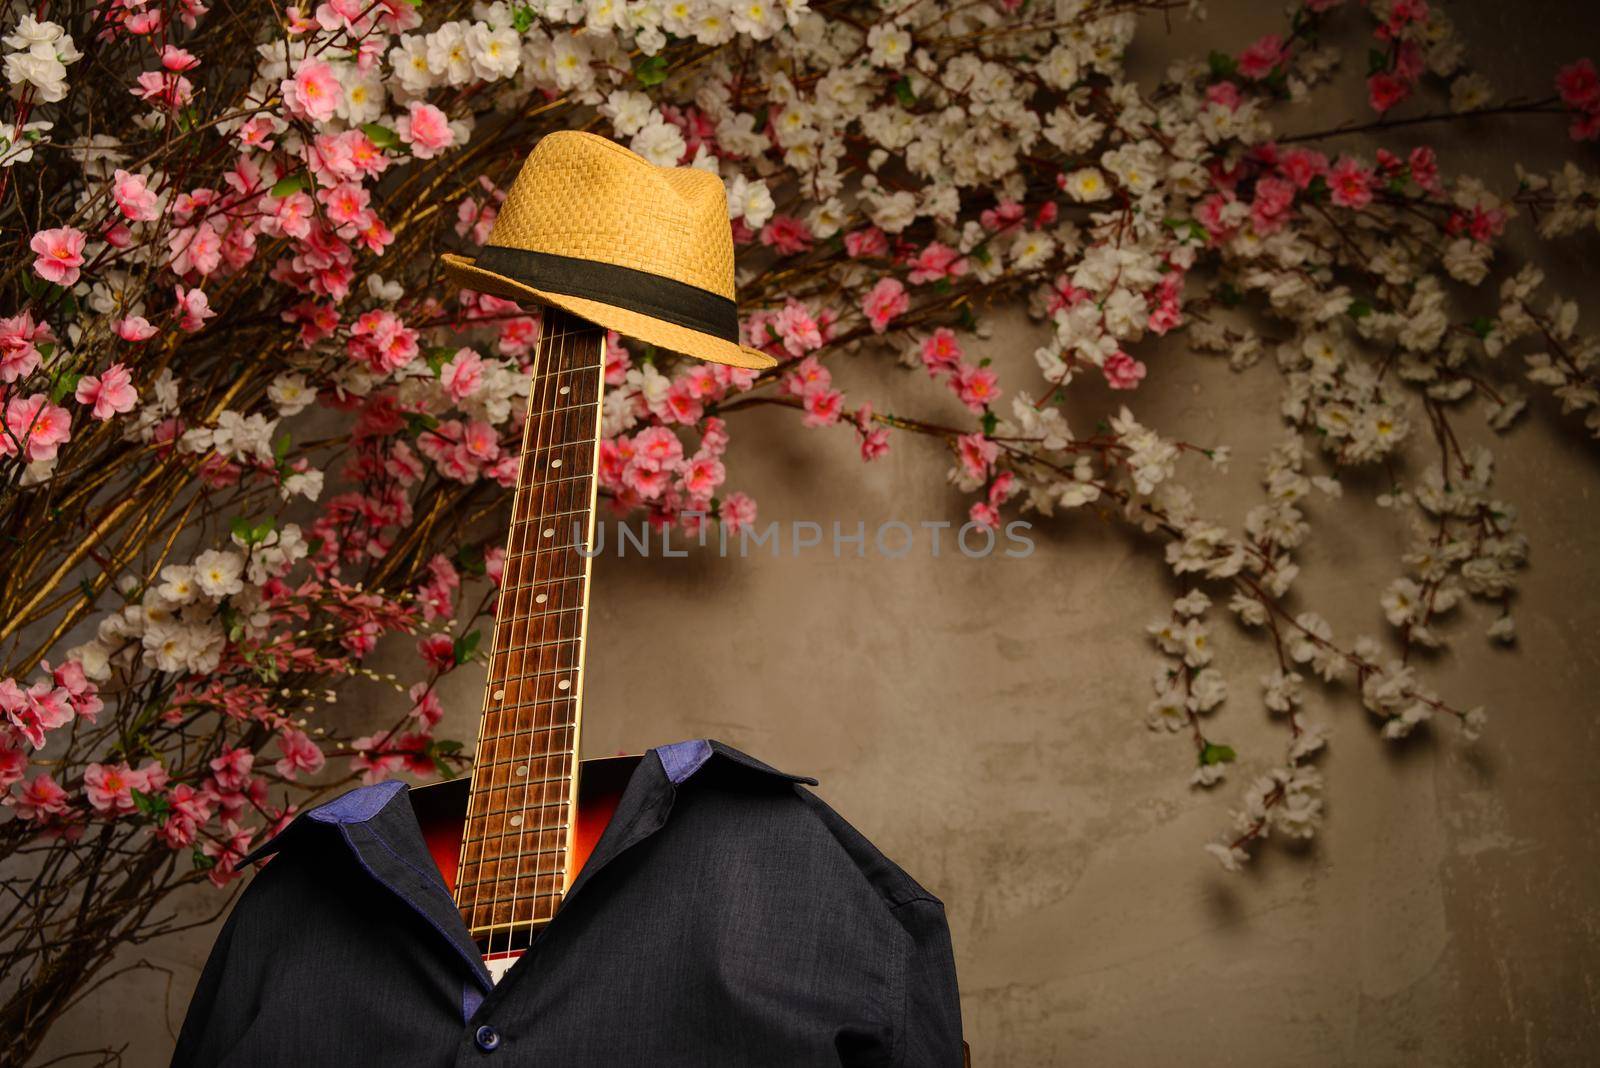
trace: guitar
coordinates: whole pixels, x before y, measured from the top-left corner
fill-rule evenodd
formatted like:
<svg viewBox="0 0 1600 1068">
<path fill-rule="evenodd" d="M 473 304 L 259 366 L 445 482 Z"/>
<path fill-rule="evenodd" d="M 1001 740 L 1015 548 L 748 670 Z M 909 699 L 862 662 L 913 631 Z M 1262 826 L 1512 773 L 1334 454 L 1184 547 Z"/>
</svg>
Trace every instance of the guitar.
<svg viewBox="0 0 1600 1068">
<path fill-rule="evenodd" d="M 496 982 L 552 918 L 612 816 L 639 756 L 579 761 L 586 625 L 594 529 L 605 356 L 603 328 L 547 307 L 535 358 L 472 775 L 411 791 L 411 798 L 429 850 Z"/>
</svg>

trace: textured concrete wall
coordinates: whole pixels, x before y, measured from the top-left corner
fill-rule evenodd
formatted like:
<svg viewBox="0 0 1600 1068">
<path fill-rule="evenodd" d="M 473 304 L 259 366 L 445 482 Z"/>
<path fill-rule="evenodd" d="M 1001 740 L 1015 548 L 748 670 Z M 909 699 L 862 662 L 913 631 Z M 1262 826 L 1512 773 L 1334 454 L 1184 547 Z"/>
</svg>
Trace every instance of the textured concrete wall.
<svg viewBox="0 0 1600 1068">
<path fill-rule="evenodd" d="M 1154 656 L 1141 633 L 1172 595 L 1157 553 L 1089 512 L 1039 528 L 1031 558 L 974 560 L 920 549 L 902 561 L 844 555 L 598 562 L 584 748 L 595 756 L 696 736 L 716 736 L 786 769 L 818 775 L 822 795 L 947 903 L 961 977 L 966 1025 L 977 1065 L 1476 1065 L 1581 1063 L 1600 1042 L 1600 885 L 1596 873 L 1600 791 L 1595 774 L 1600 566 L 1594 551 L 1596 451 L 1570 425 L 1542 410 L 1498 446 L 1503 491 L 1521 507 L 1535 553 L 1516 610 L 1522 642 L 1511 654 L 1489 650 L 1481 611 L 1428 671 L 1444 693 L 1490 706 L 1492 727 L 1477 748 L 1464 748 L 1450 729 L 1401 747 L 1379 741 L 1351 700 L 1312 709 L 1337 732 L 1327 759 L 1327 832 L 1305 851 L 1272 848 L 1245 876 L 1226 877 L 1201 852 L 1249 772 L 1269 766 L 1282 741 L 1250 696 L 1270 657 L 1265 647 L 1223 625 L 1219 661 L 1237 683 L 1216 730 L 1241 751 L 1235 779 L 1212 795 L 1185 786 L 1191 755 L 1182 739 L 1152 736 L 1142 724 Z M 947 460 L 928 440 L 897 438 L 888 459 L 863 467 L 847 431 L 803 432 L 783 414 L 737 415 L 730 486 L 756 492 L 766 520 L 962 522 L 962 501 L 940 483 Z M 1265 365 L 1238 376 L 1173 344 L 1158 350 L 1135 404 L 1148 423 L 1197 441 L 1232 444 L 1236 462 L 1206 507 L 1235 523 L 1258 498 L 1259 459 L 1278 438 L 1275 371 Z M 162 1064 L 215 927 L 207 927 L 133 953 L 174 973 L 120 978 L 72 1013 L 40 1060 L 74 1048 L 126 1044 L 128 1065 Z M 1340 635 L 1382 631 L 1376 593 L 1396 574 L 1404 532 L 1388 512 L 1347 499 L 1303 553 L 1303 598 L 1323 609 Z M 1574 5 L 1533 27 L 1524 6 L 1458 4 L 1458 20 L 1495 85 L 1542 92 L 1554 67 L 1600 39 L 1600 20 Z M 1557 122 L 1543 118 L 1434 139 L 1448 162 L 1509 183 L 1513 158 L 1549 162 Z M 1215 4 L 1211 24 L 1141 38 L 1139 60 L 1154 71 L 1169 56 L 1240 38 L 1232 26 L 1275 23 L 1275 4 Z M 837 374 L 893 411 L 926 411 L 921 377 L 846 359 Z M 1025 383 L 1036 329 L 1017 318 L 999 329 L 989 351 Z M 470 740 L 479 699 L 474 678 L 453 683 L 449 729 Z M 1593 292 L 1595 238 L 1569 248 L 1571 290 Z M 194 896 L 178 906 L 197 919 L 215 900 Z M 1093 397 L 1074 425 L 1092 423 Z M 1288 129 L 1318 124 L 1309 111 Z"/>
</svg>

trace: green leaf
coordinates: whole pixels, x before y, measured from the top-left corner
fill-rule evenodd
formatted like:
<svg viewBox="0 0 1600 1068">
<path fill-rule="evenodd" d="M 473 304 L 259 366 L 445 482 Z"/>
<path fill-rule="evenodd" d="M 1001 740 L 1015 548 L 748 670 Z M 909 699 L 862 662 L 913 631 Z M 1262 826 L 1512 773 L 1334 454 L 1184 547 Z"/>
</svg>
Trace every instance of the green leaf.
<svg viewBox="0 0 1600 1068">
<path fill-rule="evenodd" d="M 531 8 L 524 6 L 519 6 L 513 9 L 513 27 L 518 34 L 526 34 L 535 21 L 535 16 Z"/>
<path fill-rule="evenodd" d="M 642 86 L 651 87 L 658 85 L 665 81 L 668 75 L 668 62 L 665 55 L 658 54 L 654 56 L 643 57 L 635 63 L 633 70 L 636 78 Z"/>
<path fill-rule="evenodd" d="M 1201 766 L 1207 766 L 1234 761 L 1237 753 L 1229 746 L 1212 743 L 1208 741 L 1200 753 L 1199 758 Z"/>
<path fill-rule="evenodd" d="M 241 540 L 248 541 L 250 530 L 250 523 L 243 517 L 233 517 L 229 523 L 231 533 L 237 538 Z"/>
<path fill-rule="evenodd" d="M 285 459 L 290 449 L 292 442 L 291 436 L 287 431 L 278 436 L 273 445 L 273 453 L 274 459 L 280 463 Z"/>
<path fill-rule="evenodd" d="M 1487 337 L 1494 327 L 1494 320 L 1488 317 L 1481 316 L 1473 319 L 1470 325 L 1475 334 L 1481 339 Z"/>
<path fill-rule="evenodd" d="M 1353 320 L 1359 320 L 1373 314 L 1374 308 L 1372 304 L 1363 298 L 1353 298 L 1346 310 L 1346 314 Z"/>
<path fill-rule="evenodd" d="M 271 188 L 270 195 L 277 198 L 285 198 L 309 186 L 309 178 L 306 172 L 300 171 L 278 180 Z"/>
<path fill-rule="evenodd" d="M 137 811 L 146 817 L 152 819 L 158 819 L 166 815 L 170 808 L 167 798 L 149 794 L 134 788 L 131 793 Z"/>
<path fill-rule="evenodd" d="M 438 419 L 426 413 L 414 412 L 408 412 L 405 417 L 408 429 L 413 435 L 419 435 L 425 431 L 435 429 L 440 425 Z"/>
<path fill-rule="evenodd" d="M 455 777 L 456 771 L 449 762 L 452 758 L 459 759 L 459 754 L 464 747 L 462 742 L 447 739 L 431 740 L 425 753 L 432 761 L 437 772 L 443 779 L 451 779 Z"/>
<path fill-rule="evenodd" d="M 481 639 L 480 631 L 475 630 L 456 638 L 453 647 L 454 660 L 458 665 L 467 663 L 471 660 Z"/>
<path fill-rule="evenodd" d="M 906 110 L 911 108 L 917 103 L 917 98 L 913 90 L 909 77 L 902 77 L 893 85 L 893 90 L 898 101 Z"/>
<path fill-rule="evenodd" d="M 79 372 L 64 372 L 56 376 L 52 384 L 50 395 L 51 403 L 58 404 L 68 395 L 74 392 L 82 376 Z"/>
<path fill-rule="evenodd" d="M 1237 61 L 1229 54 L 1214 50 L 1208 54 L 1208 64 L 1213 77 L 1220 79 L 1232 77 L 1237 71 Z"/>
<path fill-rule="evenodd" d="M 89 579 L 86 577 L 79 580 L 79 588 L 86 600 L 92 602 L 96 600 L 96 595 L 92 584 Z"/>
<path fill-rule="evenodd" d="M 993 435 L 997 427 L 998 419 L 994 412 L 990 411 L 985 411 L 981 420 L 981 424 L 985 435 Z"/>
<path fill-rule="evenodd" d="M 1377 49 L 1369 49 L 1367 58 L 1368 62 L 1367 75 L 1370 76 L 1386 70 L 1389 66 L 1389 56 L 1385 51 Z"/>
<path fill-rule="evenodd" d="M 1217 296 L 1220 302 L 1228 307 L 1234 307 L 1242 303 L 1244 296 L 1232 283 L 1224 282 L 1217 288 Z"/>
<path fill-rule="evenodd" d="M 976 316 L 969 305 L 962 305 L 960 313 L 959 322 L 962 328 L 970 331 L 976 328 L 977 323 Z"/>
<path fill-rule="evenodd" d="M 478 545 L 464 545 L 458 549 L 453 558 L 456 565 L 459 569 L 473 576 L 483 576 L 486 572 L 486 566 L 484 553 L 482 547 Z"/>
<path fill-rule="evenodd" d="M 442 373 L 442 367 L 453 358 L 457 350 L 446 346 L 436 346 L 425 349 L 424 358 L 432 373 L 437 377 Z"/>
<path fill-rule="evenodd" d="M 207 871 L 215 867 L 216 863 L 216 859 L 205 854 L 198 845 L 192 851 L 192 861 L 194 869 L 200 871 Z"/>
<path fill-rule="evenodd" d="M 398 135 L 393 129 L 376 122 L 370 122 L 362 125 L 362 131 L 375 146 L 381 149 L 392 147 L 400 143 Z"/>
</svg>

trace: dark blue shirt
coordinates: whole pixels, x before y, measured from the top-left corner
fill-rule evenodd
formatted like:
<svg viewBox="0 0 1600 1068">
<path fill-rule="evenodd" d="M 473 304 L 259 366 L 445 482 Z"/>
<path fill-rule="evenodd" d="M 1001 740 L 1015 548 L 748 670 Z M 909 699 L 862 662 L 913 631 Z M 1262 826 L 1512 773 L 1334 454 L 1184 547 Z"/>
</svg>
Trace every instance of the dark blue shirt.
<svg viewBox="0 0 1600 1068">
<path fill-rule="evenodd" d="M 640 762 L 604 835 L 552 921 L 498 984 L 493 983 L 425 846 L 406 787 L 393 782 L 363 787 L 304 814 L 252 857 L 277 854 L 253 879 L 219 935 L 185 1020 L 172 1065 L 532 1065 L 572 1067 L 629 1065 L 813 1065 L 960 1066 L 962 1049 L 955 969 L 942 905 L 801 784 L 816 781 L 786 774 L 719 743 L 698 741 L 655 749 Z"/>
</svg>

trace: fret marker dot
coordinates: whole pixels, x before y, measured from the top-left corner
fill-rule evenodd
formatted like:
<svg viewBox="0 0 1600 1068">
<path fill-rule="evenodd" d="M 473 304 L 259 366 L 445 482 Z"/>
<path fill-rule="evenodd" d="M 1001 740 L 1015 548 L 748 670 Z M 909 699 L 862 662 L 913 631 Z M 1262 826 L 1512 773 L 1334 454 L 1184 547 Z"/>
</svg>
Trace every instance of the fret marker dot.
<svg viewBox="0 0 1600 1068">
<path fill-rule="evenodd" d="M 553 528 L 547 528 L 541 533 L 544 537 L 548 538 L 553 536 L 554 532 Z"/>
<path fill-rule="evenodd" d="M 546 594 L 542 594 L 537 595 L 535 599 L 536 603 L 545 603 L 548 599 Z"/>
<path fill-rule="evenodd" d="M 558 468 L 562 466 L 562 462 L 559 458 L 552 461 L 550 466 L 553 468 Z"/>
<path fill-rule="evenodd" d="M 526 777 L 528 774 L 528 770 L 527 766 L 520 766 L 516 768 L 515 773 L 518 777 Z"/>
<path fill-rule="evenodd" d="M 558 689 L 565 690 L 569 689 L 571 684 L 569 680 L 563 679 L 558 684 Z"/>
<path fill-rule="evenodd" d="M 559 393 L 562 395 L 566 395 L 570 393 L 570 387 L 564 386 L 560 388 Z"/>
<path fill-rule="evenodd" d="M 509 820 L 510 825 L 514 827 L 522 825 L 522 815 L 512 815 Z"/>
<path fill-rule="evenodd" d="M 505 692 L 503 689 L 499 689 L 494 692 L 493 696 L 496 701 L 503 700 L 505 697 Z"/>
</svg>

